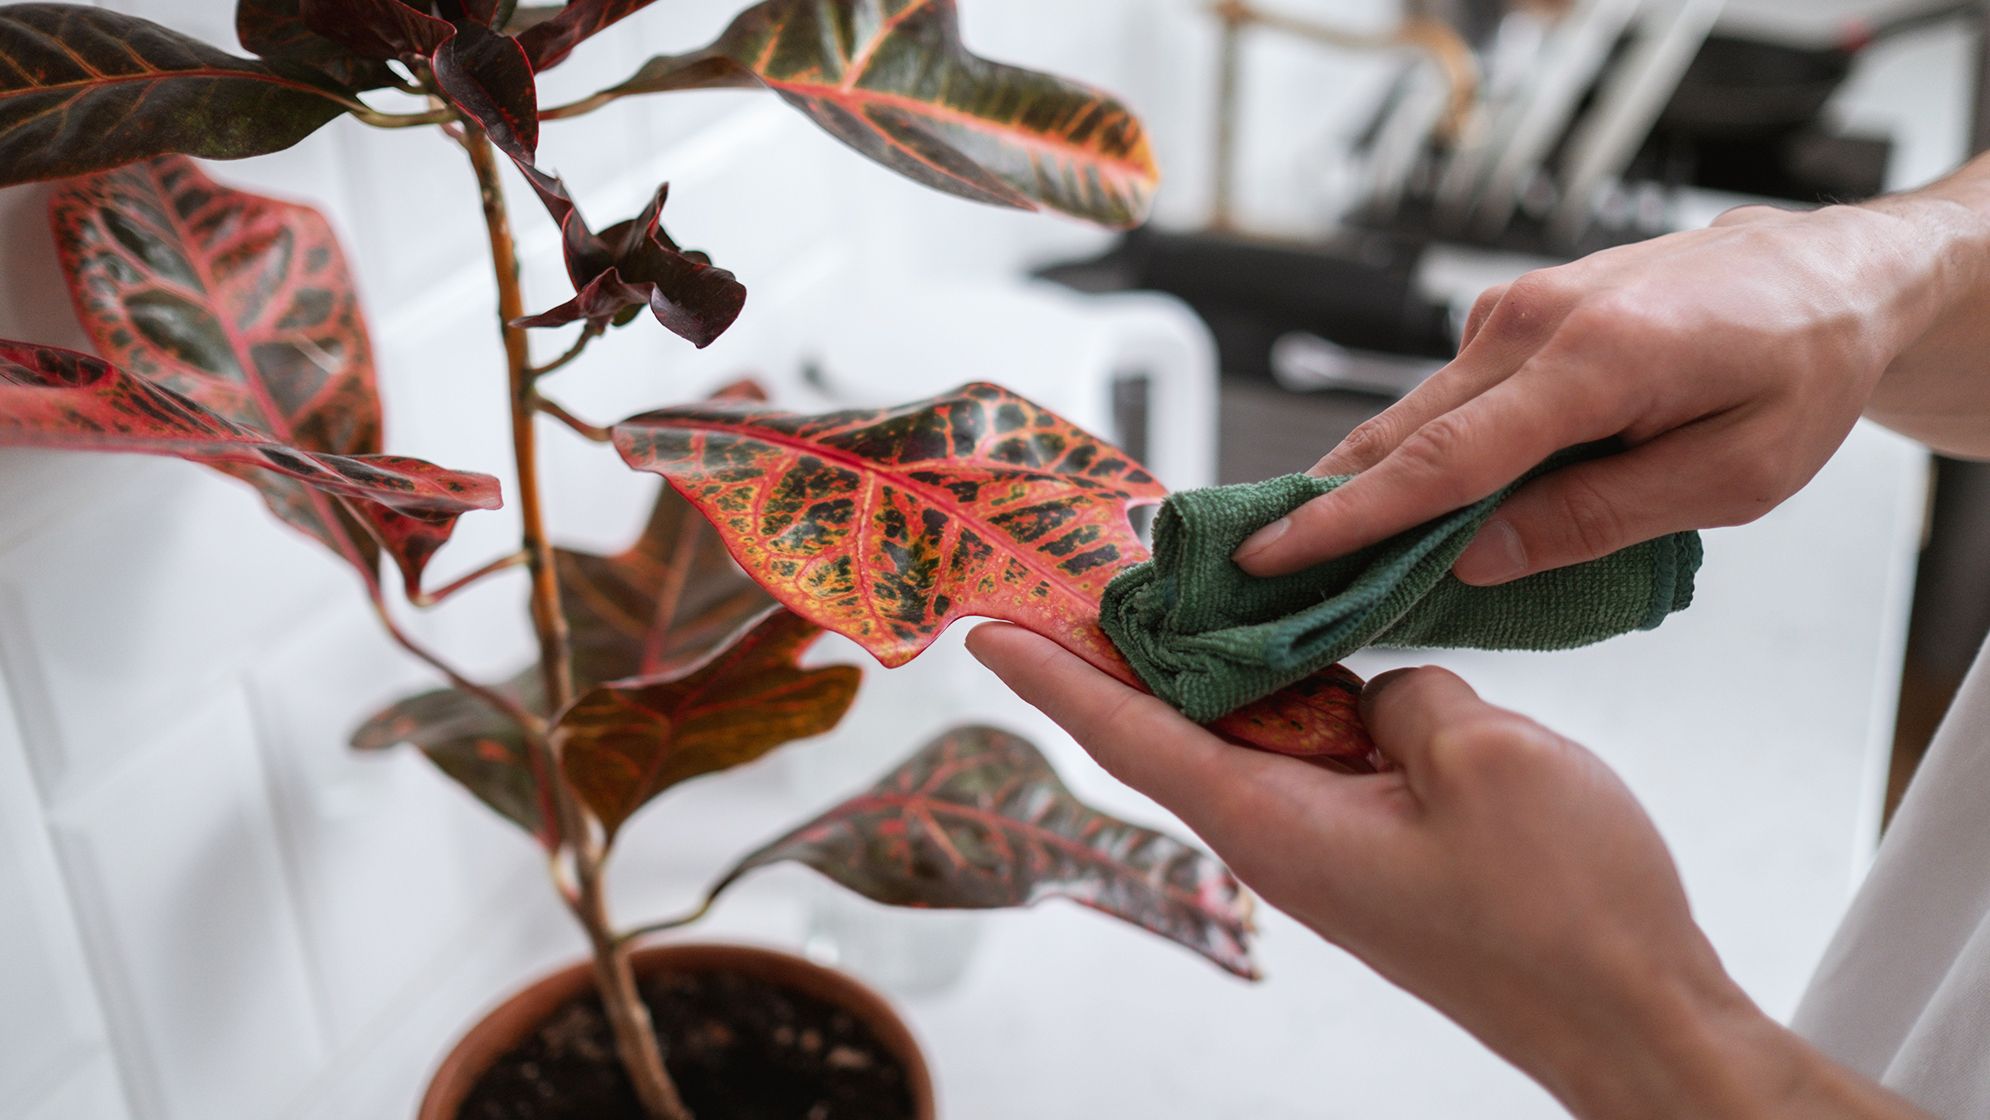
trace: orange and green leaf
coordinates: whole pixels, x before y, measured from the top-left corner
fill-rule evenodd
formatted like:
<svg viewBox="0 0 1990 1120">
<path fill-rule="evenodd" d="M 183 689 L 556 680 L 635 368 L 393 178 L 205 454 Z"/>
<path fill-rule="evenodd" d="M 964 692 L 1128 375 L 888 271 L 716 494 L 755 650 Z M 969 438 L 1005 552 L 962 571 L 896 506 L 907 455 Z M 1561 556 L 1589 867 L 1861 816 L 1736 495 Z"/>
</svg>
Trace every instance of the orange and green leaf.
<svg viewBox="0 0 1990 1120">
<path fill-rule="evenodd" d="M 692 54 L 654 58 L 612 94 L 761 85 L 776 92 L 839 140 L 879 163 L 928 186 L 986 203 L 1031 210 L 1043 207 L 1114 227 L 1130 227 L 1145 219 L 1159 176 L 1143 126 L 1128 108 L 1101 91 L 1056 77 L 989 61 L 970 52 L 961 41 L 955 0 L 767 0 L 741 14 L 717 42 Z"/>
<path fill-rule="evenodd" d="M 1129 456 L 1033 403 L 995 385 L 975 384 L 937 398 L 891 409 L 800 415 L 748 403 L 707 403 L 657 411 L 617 425 L 614 442 L 630 466 L 663 475 L 711 521 L 742 568 L 794 612 L 860 643 L 888 667 L 908 663 L 958 619 L 979 616 L 1014 622 L 1051 638 L 1129 684 L 1138 679 L 1098 625 L 1099 601 L 1113 575 L 1148 556 L 1127 516 L 1131 507 L 1160 501 L 1165 489 Z M 1345 671 L 1329 672 L 1215 723 L 1223 734 L 1282 754 L 1364 759 L 1369 750 Z"/>
</svg>

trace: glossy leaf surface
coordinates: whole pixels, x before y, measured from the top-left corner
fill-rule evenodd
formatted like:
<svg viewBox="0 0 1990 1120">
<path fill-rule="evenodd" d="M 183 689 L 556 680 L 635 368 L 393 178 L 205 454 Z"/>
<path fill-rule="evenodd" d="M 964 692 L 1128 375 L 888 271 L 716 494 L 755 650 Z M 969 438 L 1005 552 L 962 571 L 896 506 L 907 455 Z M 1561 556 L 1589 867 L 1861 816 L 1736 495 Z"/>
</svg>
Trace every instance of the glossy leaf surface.
<svg viewBox="0 0 1990 1120">
<path fill-rule="evenodd" d="M 51 201 L 58 248 L 84 324 L 101 353 L 135 375 L 189 398 L 225 418 L 283 445 L 344 456 L 375 456 L 381 451 L 381 415 L 372 350 L 354 286 L 336 237 L 323 217 L 310 208 L 222 187 L 182 157 L 166 157 L 66 183 Z M 478 475 L 457 506 L 408 514 L 391 501 L 344 506 L 287 473 L 245 472 L 280 518 L 321 541 L 373 581 L 378 575 L 379 542 L 387 547 L 410 588 L 418 588 L 422 569 L 448 537 L 457 513 L 494 504 L 495 483 Z"/>
<path fill-rule="evenodd" d="M 890 668 L 907 663 L 958 618 L 980 615 L 1024 623 L 1105 665 L 1118 657 L 1096 628 L 1097 602 L 1113 574 L 1142 548 L 1126 514 L 1130 505 L 1156 503 L 1166 492 L 1139 464 L 1061 418 L 998 386 L 977 383 L 935 399 L 896 408 L 806 416 L 747 405 L 722 403 L 682 406 L 631 419 L 615 427 L 615 444 L 630 466 L 663 475 L 711 520 L 740 564 L 789 608 L 860 643 Z"/>
<path fill-rule="evenodd" d="M 313 491 L 389 508 L 444 532 L 465 511 L 497 507 L 496 482 L 485 476 L 449 472 L 417 460 L 388 456 L 346 456 L 314 453 L 237 425 L 189 398 L 88 354 L 0 339 L 0 444 L 173 456 L 217 466 L 244 477 L 272 473 L 307 484 Z"/>
<path fill-rule="evenodd" d="M 407 743 L 422 751 L 433 764 L 500 815 L 549 845 L 553 834 L 551 810 L 541 802 L 540 785 L 533 776 L 523 732 L 516 723 L 479 698 L 453 689 L 441 689 L 410 697 L 377 714 L 353 734 L 352 745 L 361 751 L 381 751 Z"/>
<path fill-rule="evenodd" d="M 25 3 L 0 5 L 0 186 L 91 172 L 170 152 L 229 160 L 288 148 L 345 111 L 328 79 L 307 67 L 244 59 L 144 19 L 104 9 L 66 4 Z"/>
<path fill-rule="evenodd" d="M 239 0 L 236 17 L 237 34 L 244 48 L 265 59 L 298 63 L 322 71 L 340 85 L 355 89 L 371 89 L 389 83 L 394 75 L 380 62 L 357 55 L 345 45 L 314 32 L 305 21 L 302 11 L 303 0 Z"/>
<path fill-rule="evenodd" d="M 584 320 L 596 329 L 622 321 L 634 308 L 648 308 L 663 326 L 701 348 L 709 345 L 734 323 L 743 309 L 747 291 L 731 272 L 714 266 L 705 254 L 681 249 L 662 228 L 661 211 L 668 197 L 668 185 L 660 189 L 640 216 L 595 235 L 588 231 L 576 210 L 569 210 L 563 225 L 570 276 L 578 292 L 573 300 L 520 322 L 528 328 L 557 327 Z"/>
<path fill-rule="evenodd" d="M 530 25 L 519 32 L 519 39 L 536 69 L 542 71 L 564 61 L 580 43 L 614 23 L 647 6 L 653 0 L 573 0 L 563 8 L 535 17 Z"/>
<path fill-rule="evenodd" d="M 986 727 L 967 727 L 944 734 L 872 788 L 747 857 L 719 886 L 719 891 L 752 870 L 784 862 L 802 863 L 869 898 L 890 905 L 925 908 L 986 909 L 1028 906 L 1048 898 L 1068 898 L 1187 946 L 1235 974 L 1256 977 L 1250 954 L 1250 899 L 1241 884 L 1214 858 L 1163 834 L 1109 816 L 1075 799 L 1037 749 L 1017 736 Z"/>
<path fill-rule="evenodd" d="M 616 92 L 629 93 L 764 84 L 845 144 L 917 182 L 978 201 L 1028 210 L 1041 206 L 1111 226 L 1135 226 L 1146 214 L 1159 177 L 1142 124 L 1129 109 L 1103 92 L 1052 76 L 992 62 L 970 53 L 961 41 L 955 0 L 768 0 L 744 12 L 716 43 L 694 54 L 653 59 Z"/>
<path fill-rule="evenodd" d="M 978 615 L 1013 622 L 1045 635 L 1128 683 L 1138 680 L 1096 623 L 1104 586 L 1121 570 L 1148 555 L 1126 516 L 1129 507 L 1160 501 L 1164 488 L 1127 455 L 998 385 L 979 384 L 899 408 L 804 416 L 747 405 L 707 404 L 665 409 L 616 426 L 615 443 L 630 466 L 663 475 L 712 522 L 739 563 L 786 607 L 858 642 L 889 667 L 908 663 L 957 619 Z M 1329 677 L 1290 689 L 1220 721 L 1215 729 L 1251 745 L 1290 754 L 1360 758 L 1370 751 L 1350 695 Z"/>
<path fill-rule="evenodd" d="M 634 680 L 605 685 L 585 694 L 561 719 L 562 765 L 570 782 L 612 837 L 641 806 L 682 781 L 752 762 L 785 743 L 827 732 L 838 723 L 854 699 L 862 674 L 854 665 L 801 669 L 798 658 L 823 634 L 821 628 L 787 611 L 777 611 L 713 658 L 685 674 L 662 680 Z"/>
</svg>

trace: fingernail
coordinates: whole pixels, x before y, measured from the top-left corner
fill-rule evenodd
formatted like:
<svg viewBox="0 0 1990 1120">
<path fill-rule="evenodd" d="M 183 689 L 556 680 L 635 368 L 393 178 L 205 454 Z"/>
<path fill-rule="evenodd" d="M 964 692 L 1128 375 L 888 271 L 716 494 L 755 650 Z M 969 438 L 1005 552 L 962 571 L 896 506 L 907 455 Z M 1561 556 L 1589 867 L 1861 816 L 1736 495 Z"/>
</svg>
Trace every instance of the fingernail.
<svg viewBox="0 0 1990 1120">
<path fill-rule="evenodd" d="M 1369 680 L 1366 684 L 1359 698 L 1359 708 L 1365 719 L 1385 690 L 1412 674 L 1416 670 L 1408 668 L 1402 668 L 1385 672 Z"/>
<path fill-rule="evenodd" d="M 1507 520 L 1496 517 L 1486 524 L 1454 565 L 1454 573 L 1461 582 L 1476 586 L 1491 586 L 1511 581 L 1525 574 L 1528 562 L 1524 544 L 1519 534 Z"/>
<path fill-rule="evenodd" d="M 1262 551 L 1284 536 L 1292 527 L 1291 517 L 1284 517 L 1259 530 L 1251 536 L 1239 547 L 1234 555 L 1235 559 L 1242 560 Z"/>
</svg>

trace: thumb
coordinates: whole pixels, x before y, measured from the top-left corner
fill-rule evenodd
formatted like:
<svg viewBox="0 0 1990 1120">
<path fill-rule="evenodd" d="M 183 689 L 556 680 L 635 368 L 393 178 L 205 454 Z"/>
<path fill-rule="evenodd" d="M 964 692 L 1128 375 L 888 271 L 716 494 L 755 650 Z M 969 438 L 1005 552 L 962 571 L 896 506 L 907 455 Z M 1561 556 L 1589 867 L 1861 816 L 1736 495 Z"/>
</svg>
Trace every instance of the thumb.
<svg viewBox="0 0 1990 1120">
<path fill-rule="evenodd" d="M 1708 453 L 1703 441 L 1674 435 L 1619 454 L 1553 471 L 1527 484 L 1502 504 L 1454 565 L 1454 575 L 1468 585 L 1491 586 L 1598 558 L 1671 533 L 1736 521 L 1732 491 L 1722 476 L 1724 465 Z"/>
</svg>

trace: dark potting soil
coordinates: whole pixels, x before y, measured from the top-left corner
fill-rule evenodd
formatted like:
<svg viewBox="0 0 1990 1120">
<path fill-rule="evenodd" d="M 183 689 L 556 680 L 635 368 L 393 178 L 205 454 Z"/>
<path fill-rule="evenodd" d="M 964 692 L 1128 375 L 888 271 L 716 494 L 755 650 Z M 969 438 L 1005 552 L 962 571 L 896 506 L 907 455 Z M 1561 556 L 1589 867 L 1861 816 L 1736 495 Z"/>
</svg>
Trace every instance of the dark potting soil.
<svg viewBox="0 0 1990 1120">
<path fill-rule="evenodd" d="M 904 1069 L 863 1022 L 833 1004 L 734 972 L 654 975 L 641 981 L 672 1075 L 696 1120 L 912 1120 L 913 1106 Z M 616 1056 L 611 1034 L 598 997 L 591 993 L 562 1007 L 530 1038 L 498 1061 L 473 1089 L 459 1113 L 460 1120 L 645 1120 Z"/>
</svg>

